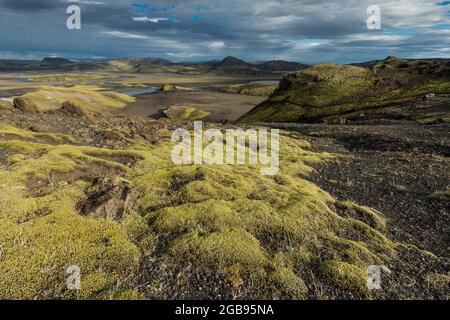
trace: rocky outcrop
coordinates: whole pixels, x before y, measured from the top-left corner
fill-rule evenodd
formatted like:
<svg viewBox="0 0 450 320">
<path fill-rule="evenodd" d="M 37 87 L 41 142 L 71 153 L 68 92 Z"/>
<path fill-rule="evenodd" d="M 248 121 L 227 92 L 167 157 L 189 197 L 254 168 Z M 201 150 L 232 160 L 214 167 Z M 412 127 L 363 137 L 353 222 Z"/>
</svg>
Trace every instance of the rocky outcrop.
<svg viewBox="0 0 450 320">
<path fill-rule="evenodd" d="M 38 107 L 30 100 L 26 98 L 20 97 L 16 97 L 18 98 L 14 98 L 13 103 L 14 108 L 19 110 L 23 112 L 24 113 L 37 113 L 38 111 Z"/>
<path fill-rule="evenodd" d="M 78 105 L 72 102 L 68 101 L 67 101 L 63 103 L 62 104 L 60 110 L 66 113 L 78 116 L 80 117 L 84 117 L 88 115 L 88 112 L 84 110 Z"/>
<path fill-rule="evenodd" d="M 136 201 L 138 193 L 134 188 L 130 186 L 129 182 L 121 178 L 105 178 L 97 178 L 87 193 L 87 199 L 78 204 L 77 208 L 82 215 L 86 215 L 95 218 L 102 218 L 108 220 L 119 220 L 123 217 L 125 213 L 130 211 Z"/>
</svg>

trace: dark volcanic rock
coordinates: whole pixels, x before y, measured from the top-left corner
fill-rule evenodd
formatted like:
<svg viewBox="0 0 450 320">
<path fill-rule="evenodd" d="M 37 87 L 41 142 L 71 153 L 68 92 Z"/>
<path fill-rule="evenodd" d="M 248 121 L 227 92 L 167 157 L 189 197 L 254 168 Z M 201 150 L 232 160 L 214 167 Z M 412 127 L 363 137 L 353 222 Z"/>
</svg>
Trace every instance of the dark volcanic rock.
<svg viewBox="0 0 450 320">
<path fill-rule="evenodd" d="M 68 64 L 72 63 L 71 61 L 63 58 L 57 58 L 47 57 L 43 59 L 41 63 L 43 64 L 50 65 L 55 65 Z"/>
<path fill-rule="evenodd" d="M 119 178 L 98 178 L 93 185 L 88 191 L 86 200 L 78 204 L 77 208 L 81 214 L 96 218 L 101 218 L 109 220 L 118 220 L 122 218 L 124 214 L 130 210 L 136 200 L 138 194 L 137 191 L 132 188 L 126 180 Z"/>
<path fill-rule="evenodd" d="M 251 65 L 242 60 L 239 59 L 234 57 L 229 56 L 225 58 L 222 61 L 216 65 L 218 66 L 216 67 L 229 68 L 243 67 L 246 68 L 251 67 Z"/>
</svg>

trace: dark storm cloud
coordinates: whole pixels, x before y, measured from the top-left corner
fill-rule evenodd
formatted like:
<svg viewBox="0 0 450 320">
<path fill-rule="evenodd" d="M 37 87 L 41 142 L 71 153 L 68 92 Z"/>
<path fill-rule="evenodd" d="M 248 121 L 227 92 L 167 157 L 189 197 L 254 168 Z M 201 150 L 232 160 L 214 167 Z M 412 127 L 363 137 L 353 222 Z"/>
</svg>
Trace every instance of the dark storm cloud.
<svg viewBox="0 0 450 320">
<path fill-rule="evenodd" d="M 236 0 L 218 1 L 196 0 L 154 1 L 132 0 L 20 1 L 2 0 L 0 4 L 0 27 L 8 26 L 14 32 L 0 35 L 0 57 L 8 52 L 26 55 L 41 55 L 45 52 L 77 57 L 102 56 L 113 57 L 127 55 L 158 55 L 167 58 L 183 60 L 202 60 L 222 57 L 229 54 L 252 60 L 279 58 L 308 62 L 327 61 L 349 62 L 380 58 L 389 54 L 408 56 L 448 56 L 450 46 L 447 7 L 438 5 L 429 0 L 377 0 L 382 10 L 383 30 L 369 31 L 366 26 L 367 8 L 373 0 L 346 0 L 338 4 L 330 0 L 260 0 L 256 1 Z M 65 27 L 65 7 L 71 3 L 80 5 L 82 12 L 82 31 L 69 32 Z M 132 3 L 142 3 L 148 5 L 146 13 L 133 12 Z M 133 17 L 145 17 L 150 20 L 146 22 L 133 21 Z M 25 11 L 36 11 L 36 14 L 26 16 Z"/>
</svg>

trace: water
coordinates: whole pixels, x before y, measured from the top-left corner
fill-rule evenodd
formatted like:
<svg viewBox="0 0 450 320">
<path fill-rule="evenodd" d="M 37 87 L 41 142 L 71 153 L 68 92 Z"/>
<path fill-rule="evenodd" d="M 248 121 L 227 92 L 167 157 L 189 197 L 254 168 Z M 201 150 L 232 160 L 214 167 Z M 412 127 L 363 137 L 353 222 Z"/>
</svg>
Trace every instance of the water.
<svg viewBox="0 0 450 320">
<path fill-rule="evenodd" d="M 274 84 L 278 85 L 280 82 L 280 80 L 259 80 L 255 81 L 250 81 L 247 83 L 252 84 Z"/>
<path fill-rule="evenodd" d="M 15 82 L 23 83 L 32 82 L 26 77 L 21 77 L 14 79 L 17 81 Z"/>
<path fill-rule="evenodd" d="M 157 91 L 157 88 L 153 87 L 148 87 L 144 88 L 127 88 L 119 91 L 122 93 L 132 96 L 137 96 L 141 95 L 155 93 L 153 92 Z"/>
<path fill-rule="evenodd" d="M 34 91 L 31 89 L 15 89 L 11 90 L 0 90 L 0 98 L 4 99 L 4 101 L 16 96 L 20 96 L 32 91 Z"/>
</svg>

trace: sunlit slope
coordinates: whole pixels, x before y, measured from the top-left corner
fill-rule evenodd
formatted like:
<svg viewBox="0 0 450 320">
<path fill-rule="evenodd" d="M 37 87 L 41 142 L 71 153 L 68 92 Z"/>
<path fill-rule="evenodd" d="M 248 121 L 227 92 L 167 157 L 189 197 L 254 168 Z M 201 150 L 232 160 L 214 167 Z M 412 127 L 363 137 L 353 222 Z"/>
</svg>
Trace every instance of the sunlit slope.
<svg viewBox="0 0 450 320">
<path fill-rule="evenodd" d="M 424 111 L 420 102 L 425 99 L 439 98 L 450 94 L 450 65 L 438 62 L 409 61 L 391 57 L 368 68 L 347 65 L 327 64 L 322 64 L 284 76 L 277 90 L 264 102 L 239 119 L 243 122 L 309 122 L 318 121 L 339 122 L 346 119 L 371 116 L 371 112 L 383 110 L 383 114 L 372 118 L 383 117 L 405 119 L 426 119 L 432 117 L 444 118 L 450 111 L 444 110 L 440 107 Z"/>
<path fill-rule="evenodd" d="M 23 97 L 28 99 L 37 105 L 38 109 L 42 111 L 59 108 L 64 101 L 69 101 L 88 111 L 100 112 L 101 111 L 111 111 L 115 109 L 119 109 L 124 107 L 129 103 L 134 102 L 135 98 L 127 95 L 112 91 L 105 90 L 94 86 L 85 86 L 78 85 L 71 87 L 47 86 L 41 86 L 38 90 L 25 94 Z"/>
<path fill-rule="evenodd" d="M 85 146 L 86 137 L 63 134 L 38 134 L 7 125 L 0 126 L 0 193 L 0 241 L 2 248 L 0 263 L 0 298 L 167 298 L 176 296 L 182 298 L 229 298 L 233 297 L 301 299 L 315 297 L 325 298 L 342 297 L 365 298 L 375 295 L 366 286 L 368 265 L 399 266 L 403 246 L 388 239 L 385 232 L 385 220 L 381 212 L 351 203 L 339 202 L 307 179 L 313 165 L 331 158 L 330 154 L 312 152 L 308 143 L 288 134 L 282 134 L 280 173 L 274 177 L 262 176 L 258 166 L 173 166 L 171 159 L 170 131 L 158 124 L 148 131 L 153 141 L 133 136 L 129 132 L 130 121 L 116 120 L 103 148 Z M 136 199 L 119 215 L 112 219 L 86 214 L 83 209 L 92 198 L 91 191 L 97 181 L 106 177 L 117 179 L 138 193 Z M 78 265 L 82 269 L 81 291 L 67 291 L 65 284 L 67 266 Z M 410 248 L 423 261 L 435 261 L 434 255 Z M 135 122 L 136 129 L 144 125 Z"/>
</svg>

